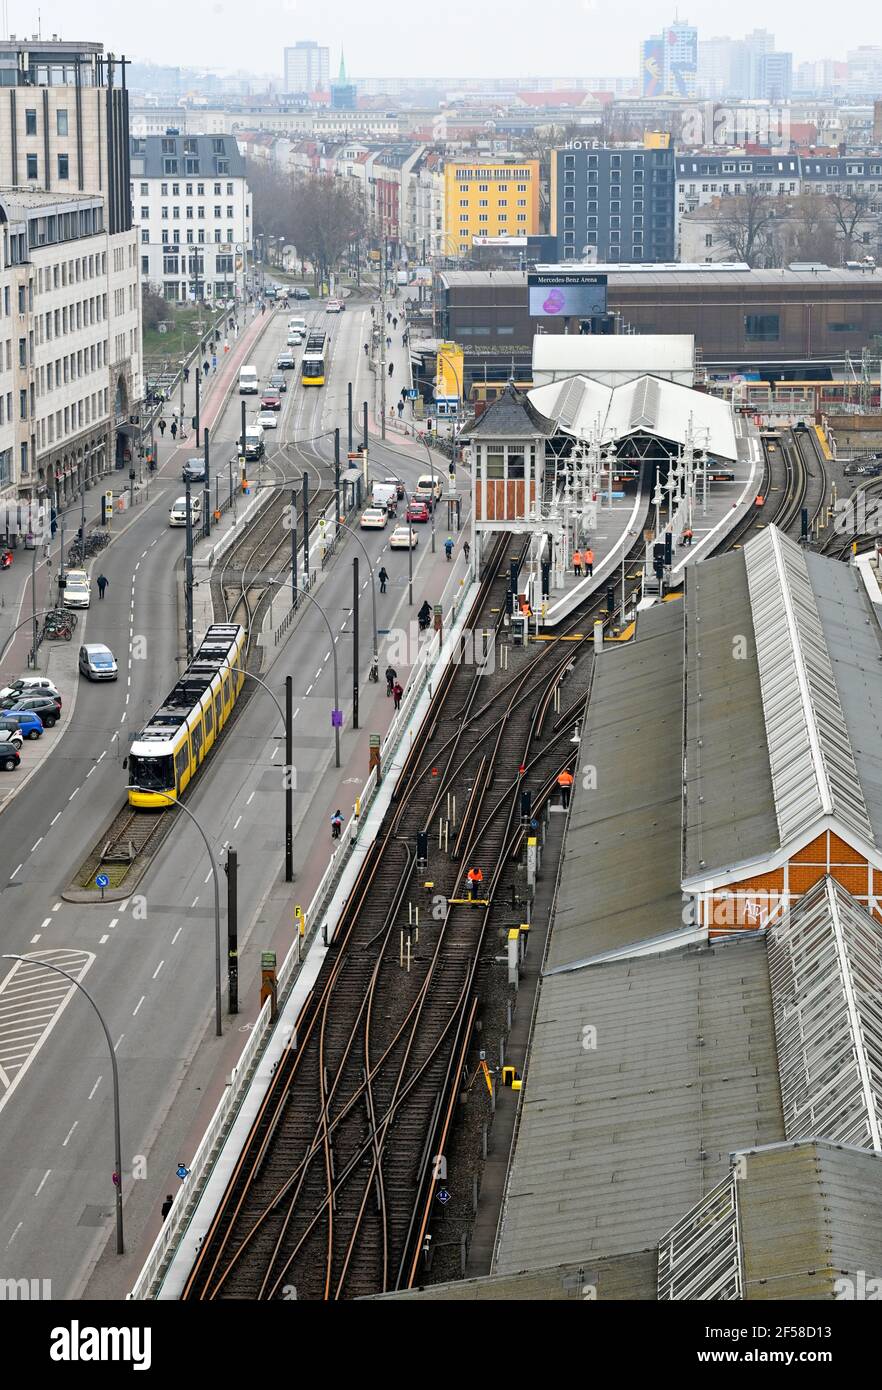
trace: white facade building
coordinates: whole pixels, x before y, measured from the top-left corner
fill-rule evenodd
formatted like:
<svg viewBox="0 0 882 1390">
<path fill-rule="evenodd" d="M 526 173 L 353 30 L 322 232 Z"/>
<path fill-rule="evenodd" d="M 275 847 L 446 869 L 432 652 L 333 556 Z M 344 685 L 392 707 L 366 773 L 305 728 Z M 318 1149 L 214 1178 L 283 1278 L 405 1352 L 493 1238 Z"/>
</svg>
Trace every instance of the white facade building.
<svg viewBox="0 0 882 1390">
<path fill-rule="evenodd" d="M 311 93 L 319 89 L 327 90 L 329 86 L 330 60 L 329 48 L 321 46 L 312 41 L 298 41 L 295 45 L 284 49 L 284 92 L 289 93 Z"/>
<path fill-rule="evenodd" d="M 171 130 L 164 135 L 131 138 L 131 191 L 133 219 L 137 225 L 141 275 L 164 298 L 178 302 L 224 299 L 243 295 L 246 260 L 251 251 L 252 233 L 251 198 L 245 176 L 245 163 L 234 136 L 185 136 Z"/>
</svg>

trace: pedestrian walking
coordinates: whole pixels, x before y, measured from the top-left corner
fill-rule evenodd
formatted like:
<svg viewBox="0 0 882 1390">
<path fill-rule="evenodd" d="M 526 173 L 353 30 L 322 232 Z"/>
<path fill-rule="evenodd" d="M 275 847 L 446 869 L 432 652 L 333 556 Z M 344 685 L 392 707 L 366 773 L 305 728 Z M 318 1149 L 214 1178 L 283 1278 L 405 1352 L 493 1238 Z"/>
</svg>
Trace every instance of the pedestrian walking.
<svg viewBox="0 0 882 1390">
<path fill-rule="evenodd" d="M 401 701 L 403 694 L 403 688 L 400 682 L 397 680 L 393 687 L 392 694 L 394 705 L 394 710 L 397 711 L 400 707 Z"/>
<path fill-rule="evenodd" d="M 468 541 L 463 542 L 463 553 L 467 564 L 470 556 L 470 545 Z"/>
<path fill-rule="evenodd" d="M 479 891 L 483 880 L 483 874 L 480 867 L 473 867 L 469 869 L 467 876 L 468 888 L 468 897 L 469 901 L 473 901 L 473 894 Z"/>
<path fill-rule="evenodd" d="M 401 419 L 403 413 L 404 407 L 404 403 L 401 399 L 397 404 L 397 410 L 399 419 Z"/>
<path fill-rule="evenodd" d="M 185 366 L 183 374 L 184 383 L 186 384 L 189 382 L 190 374 L 190 369 Z"/>
<path fill-rule="evenodd" d="M 582 556 L 581 551 L 577 549 L 573 554 L 573 566 L 574 574 L 578 577 L 580 577 L 582 573 Z"/>
<path fill-rule="evenodd" d="M 178 427 L 177 423 L 174 419 L 170 428 L 170 432 L 173 439 L 176 439 L 178 431 Z"/>
<path fill-rule="evenodd" d="M 390 666 L 386 668 L 385 674 L 387 685 L 387 697 L 391 695 L 394 685 L 397 680 L 397 671 Z"/>
<path fill-rule="evenodd" d="M 217 373 L 218 360 L 216 355 L 212 355 L 212 369 L 213 375 L 216 375 Z"/>
<path fill-rule="evenodd" d="M 371 314 L 372 322 L 375 318 L 375 306 L 372 305 L 370 310 Z"/>
<path fill-rule="evenodd" d="M 397 316 L 393 316 L 392 325 L 393 329 L 397 330 L 398 321 Z"/>
<path fill-rule="evenodd" d="M 391 349 L 392 344 L 392 340 L 390 336 L 386 336 L 386 345 L 387 349 Z"/>
<path fill-rule="evenodd" d="M 203 377 L 206 379 L 209 371 L 209 364 L 207 358 L 203 363 Z"/>
<path fill-rule="evenodd" d="M 394 371 L 394 363 L 390 362 L 388 366 L 388 375 L 391 379 Z"/>
<path fill-rule="evenodd" d="M 588 548 L 584 553 L 584 561 L 585 571 L 588 576 L 593 576 L 594 558 L 594 553 L 592 549 Z"/>
<path fill-rule="evenodd" d="M 565 810 L 569 805 L 574 778 L 567 768 L 557 777 L 557 784 L 560 790 L 561 805 Z"/>
<path fill-rule="evenodd" d="M 691 547 L 693 539 L 693 532 L 691 527 L 687 527 L 683 533 L 683 539 L 684 545 Z"/>
<path fill-rule="evenodd" d="M 105 592 L 109 582 L 102 572 L 97 579 L 97 584 L 99 596 L 99 600 L 103 600 L 105 596 Z"/>
<path fill-rule="evenodd" d="M 343 821 L 342 812 L 338 809 L 331 818 L 332 838 L 336 840 L 340 839 L 341 835 Z"/>
<path fill-rule="evenodd" d="M 164 435 L 166 427 L 166 423 L 164 418 L 160 417 L 158 424 L 160 434 L 164 439 Z"/>
<path fill-rule="evenodd" d="M 391 321 L 392 317 L 391 311 L 388 311 L 386 316 L 387 320 L 387 324 L 392 322 Z"/>
<path fill-rule="evenodd" d="M 380 590 L 381 594 L 386 594 L 386 588 L 389 577 L 384 565 L 378 573 L 378 578 L 380 585 Z"/>
<path fill-rule="evenodd" d="M 166 1198 L 162 1205 L 161 1211 L 163 1223 L 169 1214 L 173 1204 L 174 1199 L 172 1194 L 167 1194 Z"/>
</svg>

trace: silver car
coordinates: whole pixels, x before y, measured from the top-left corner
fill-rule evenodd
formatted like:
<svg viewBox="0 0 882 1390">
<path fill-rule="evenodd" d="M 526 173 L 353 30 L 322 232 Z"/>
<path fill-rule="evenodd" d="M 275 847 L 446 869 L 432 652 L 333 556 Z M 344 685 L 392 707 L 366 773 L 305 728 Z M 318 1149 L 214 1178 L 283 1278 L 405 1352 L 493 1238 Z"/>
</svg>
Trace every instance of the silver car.
<svg viewBox="0 0 882 1390">
<path fill-rule="evenodd" d="M 79 656 L 79 668 L 81 673 L 91 680 L 116 680 L 118 676 L 118 667 L 116 659 L 110 649 L 102 644 L 86 644 L 80 647 Z"/>
</svg>

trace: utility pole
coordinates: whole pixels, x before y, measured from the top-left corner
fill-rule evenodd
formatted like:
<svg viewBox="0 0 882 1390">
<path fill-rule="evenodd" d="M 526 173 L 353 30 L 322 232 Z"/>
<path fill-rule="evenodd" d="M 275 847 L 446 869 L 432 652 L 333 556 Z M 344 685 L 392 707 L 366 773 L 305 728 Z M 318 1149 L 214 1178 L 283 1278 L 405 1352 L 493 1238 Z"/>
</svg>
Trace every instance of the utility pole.
<svg viewBox="0 0 882 1390">
<path fill-rule="evenodd" d="M 227 876 L 228 970 L 228 1013 L 233 1014 L 239 1013 L 238 996 L 238 944 L 237 921 L 237 853 L 231 846 L 227 851 L 227 860 L 225 871 Z"/>
<path fill-rule="evenodd" d="M 368 448 L 368 401 L 363 401 L 363 417 L 362 428 L 363 442 L 362 447 L 366 452 Z"/>
<path fill-rule="evenodd" d="M 201 372 L 201 365 L 197 363 L 195 383 L 195 419 L 196 447 L 200 447 L 200 394 Z"/>
<path fill-rule="evenodd" d="M 285 880 L 290 883 L 294 880 L 293 861 L 293 782 L 294 778 L 293 759 L 293 678 L 290 674 L 285 677 L 285 736 L 286 746 L 285 769 Z"/>
<path fill-rule="evenodd" d="M 352 610 L 353 632 L 353 725 L 354 729 L 359 729 L 359 653 L 358 649 L 359 627 L 359 563 L 357 555 L 353 559 L 353 603 Z"/>
<path fill-rule="evenodd" d="M 340 518 L 340 432 L 339 428 L 335 428 L 334 437 L 334 464 L 335 486 L 335 522 L 334 535 L 336 540 Z"/>
<path fill-rule="evenodd" d="M 186 528 L 185 589 L 186 641 L 187 663 L 192 662 L 194 651 L 193 579 L 193 535 L 191 511 L 191 483 L 188 477 L 185 484 Z"/>
<path fill-rule="evenodd" d="M 308 474 L 304 471 L 302 479 L 303 490 L 302 494 L 303 499 L 304 534 L 303 543 L 304 577 L 304 588 L 309 589 L 309 569 L 310 565 L 309 546 L 309 487 Z"/>
<path fill-rule="evenodd" d="M 353 386 L 351 380 L 348 384 L 348 452 L 351 454 L 353 450 Z"/>
<path fill-rule="evenodd" d="M 291 523 L 292 545 L 292 574 L 291 578 L 292 590 L 292 608 L 296 610 L 298 603 L 298 556 L 297 511 L 297 492 L 292 488 L 291 495 Z"/>
<path fill-rule="evenodd" d="M 385 248 L 385 238 L 384 240 L 384 257 L 382 287 L 381 308 L 380 366 L 381 420 L 381 438 L 384 442 L 386 438 L 386 342 L 387 332 L 386 311 Z"/>
<path fill-rule="evenodd" d="M 34 545 L 32 552 L 32 573 L 31 580 L 32 602 L 32 665 L 35 670 L 37 665 L 38 641 L 37 607 L 36 592 L 36 573 L 37 539 L 35 532 L 33 535 Z"/>
<path fill-rule="evenodd" d="M 211 527 L 210 490 L 210 432 L 207 426 L 204 432 L 204 473 L 203 496 L 203 537 L 210 537 Z"/>
</svg>

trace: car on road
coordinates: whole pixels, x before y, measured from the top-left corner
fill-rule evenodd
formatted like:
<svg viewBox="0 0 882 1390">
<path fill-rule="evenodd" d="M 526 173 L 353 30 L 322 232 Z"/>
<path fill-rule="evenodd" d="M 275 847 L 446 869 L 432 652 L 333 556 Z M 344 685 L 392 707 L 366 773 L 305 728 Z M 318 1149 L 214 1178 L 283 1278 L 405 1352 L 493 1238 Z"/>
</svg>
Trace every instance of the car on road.
<svg viewBox="0 0 882 1390">
<path fill-rule="evenodd" d="M 0 765 L 4 770 L 11 771 L 15 770 L 20 764 L 21 760 L 20 755 L 17 749 L 11 746 L 7 748 L 0 749 Z"/>
<path fill-rule="evenodd" d="M 118 667 L 117 662 L 111 650 L 105 644 L 92 643 L 81 645 L 79 652 L 79 671 L 90 680 L 116 680 L 118 676 Z"/>
<path fill-rule="evenodd" d="M 287 379 L 283 371 L 276 371 L 269 377 L 269 386 L 279 392 L 283 392 L 287 391 Z"/>
<path fill-rule="evenodd" d="M 304 286 L 295 286 L 289 290 L 289 295 L 295 299 L 300 300 L 309 300 L 311 297 L 308 289 Z"/>
<path fill-rule="evenodd" d="M 278 413 L 274 410 L 263 410 L 256 416 L 256 423 L 263 429 L 276 429 L 278 425 Z"/>
<path fill-rule="evenodd" d="M 8 748 L 12 748 L 19 752 L 23 742 L 23 736 L 19 728 L 7 729 L 0 728 L 0 754 Z"/>
<path fill-rule="evenodd" d="M 339 313 L 344 311 L 344 303 L 341 299 L 333 298 L 328 300 L 327 307 L 327 313 Z"/>
<path fill-rule="evenodd" d="M 63 606 L 70 609 L 81 608 L 89 608 L 91 601 L 91 591 L 88 577 L 84 571 L 67 571 L 65 575 L 65 584 L 63 592 Z"/>
<path fill-rule="evenodd" d="M 0 707 L 4 712 L 13 715 L 20 713 L 36 713 L 46 728 L 52 727 L 60 717 L 61 709 L 60 698 L 57 702 L 52 696 L 23 696 L 18 701 L 7 704 L 0 702 Z"/>
<path fill-rule="evenodd" d="M 382 529 L 386 527 L 387 523 L 387 513 L 385 509 L 378 507 L 370 507 L 362 513 L 360 520 L 360 525 L 361 529 Z"/>
<path fill-rule="evenodd" d="M 411 526 L 406 525 L 404 526 L 397 526 L 393 531 L 389 540 L 389 545 L 390 549 L 412 549 L 416 547 L 418 543 L 418 536 Z"/>
<path fill-rule="evenodd" d="M 293 370 L 296 366 L 296 360 L 294 354 L 290 351 L 284 351 L 279 353 L 276 363 L 277 370 Z"/>
<path fill-rule="evenodd" d="M 398 500 L 403 500 L 406 495 L 406 491 L 405 486 L 402 480 L 396 477 L 390 475 L 383 479 L 384 484 L 395 486 Z"/>
<path fill-rule="evenodd" d="M 301 346 L 303 340 L 300 332 L 296 330 L 289 330 L 286 340 L 288 348 L 289 347 Z"/>
<path fill-rule="evenodd" d="M 32 740 L 39 738 L 43 732 L 43 723 L 39 716 L 32 712 L 22 711 L 15 715 L 10 714 L 9 711 L 3 711 L 0 715 L 0 732 L 18 732 L 22 738 L 28 738 Z"/>
<path fill-rule="evenodd" d="M 406 509 L 405 520 L 412 523 L 428 523 L 429 519 L 429 509 L 427 503 L 422 501 L 413 500 Z"/>
<path fill-rule="evenodd" d="M 0 690 L 0 704 L 10 696 L 16 697 L 26 694 L 47 693 L 61 701 L 61 697 L 57 687 L 49 678 L 40 676 L 20 677 Z"/>
<path fill-rule="evenodd" d="M 280 411 L 282 406 L 280 393 L 273 388 L 268 388 L 263 392 L 260 402 L 260 411 Z"/>
<path fill-rule="evenodd" d="M 182 481 L 199 482 L 203 482 L 205 478 L 205 467 L 204 458 L 195 456 L 185 460 L 182 469 Z"/>
</svg>

